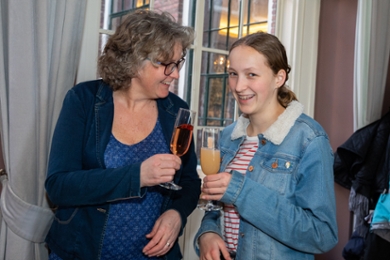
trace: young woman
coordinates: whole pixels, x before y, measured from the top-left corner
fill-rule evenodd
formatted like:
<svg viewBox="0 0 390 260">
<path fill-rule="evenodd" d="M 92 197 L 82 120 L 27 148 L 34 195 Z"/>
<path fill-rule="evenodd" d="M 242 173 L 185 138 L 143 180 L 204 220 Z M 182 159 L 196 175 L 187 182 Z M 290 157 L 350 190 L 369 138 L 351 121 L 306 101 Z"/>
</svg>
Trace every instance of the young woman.
<svg viewBox="0 0 390 260">
<path fill-rule="evenodd" d="M 303 106 L 298 102 L 294 93 L 285 86 L 290 71 L 284 46 L 275 36 L 265 33 L 256 33 L 240 39 L 233 44 L 230 50 L 229 85 L 242 114 L 238 120 L 223 130 L 220 140 L 221 159 L 220 174 L 205 176 L 202 199 L 218 200 L 224 203 L 223 213 L 218 211 L 207 212 L 195 237 L 195 247 L 199 254 L 201 260 L 219 260 L 221 254 L 226 259 L 232 259 L 233 254 L 239 260 L 314 259 L 314 254 L 324 253 L 334 247 L 337 242 L 336 210 L 333 177 L 333 153 L 326 133 L 318 123 L 303 113 Z"/>
</svg>

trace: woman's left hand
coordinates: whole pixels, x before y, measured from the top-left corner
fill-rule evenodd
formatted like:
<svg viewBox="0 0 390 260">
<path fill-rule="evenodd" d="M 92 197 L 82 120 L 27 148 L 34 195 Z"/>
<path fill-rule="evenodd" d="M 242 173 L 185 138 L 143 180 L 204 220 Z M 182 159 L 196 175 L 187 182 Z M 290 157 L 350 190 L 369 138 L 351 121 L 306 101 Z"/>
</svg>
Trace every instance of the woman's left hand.
<svg viewBox="0 0 390 260">
<path fill-rule="evenodd" d="M 149 239 L 151 239 L 149 243 L 144 247 L 143 252 L 146 255 L 150 257 L 155 256 L 160 256 L 164 255 L 172 248 L 175 243 L 179 233 L 181 226 L 181 218 L 178 212 L 174 210 L 168 210 L 161 215 L 157 220 L 151 232 L 145 236 Z"/>
<path fill-rule="evenodd" d="M 206 176 L 203 180 L 203 182 L 202 193 L 201 198 L 205 200 L 215 200 L 217 201 L 221 199 L 226 191 L 231 179 L 232 175 L 230 173 L 224 172 L 220 173 Z"/>
</svg>

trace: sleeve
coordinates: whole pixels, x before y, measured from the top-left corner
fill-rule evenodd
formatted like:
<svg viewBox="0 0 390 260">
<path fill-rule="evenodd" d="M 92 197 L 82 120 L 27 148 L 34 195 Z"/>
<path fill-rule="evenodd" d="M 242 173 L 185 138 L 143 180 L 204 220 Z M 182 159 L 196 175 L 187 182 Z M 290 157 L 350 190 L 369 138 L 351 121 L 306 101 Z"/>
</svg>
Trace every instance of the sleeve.
<svg viewBox="0 0 390 260">
<path fill-rule="evenodd" d="M 79 95 L 72 88 L 66 95 L 55 129 L 52 140 L 48 166 L 48 172 L 45 184 L 48 196 L 53 204 L 64 207 L 71 206 L 96 205 L 115 200 L 133 197 L 141 197 L 146 192 L 145 188 L 140 189 L 140 179 L 139 174 L 140 168 L 140 164 L 136 164 L 129 166 L 112 169 L 105 169 L 103 162 L 99 162 L 96 145 L 97 146 L 95 127 L 92 127 L 94 119 L 93 101 L 87 100 L 95 97 L 86 98 L 85 96 Z M 91 108 L 87 107 L 89 104 Z"/>
<path fill-rule="evenodd" d="M 198 257 L 200 253 L 199 244 L 199 238 L 204 234 L 210 232 L 218 234 L 224 240 L 223 236 L 221 224 L 222 223 L 221 219 L 222 215 L 221 211 L 206 211 L 204 217 L 202 218 L 201 225 L 198 230 L 194 238 L 193 244 L 195 251 L 198 255 Z"/>
</svg>

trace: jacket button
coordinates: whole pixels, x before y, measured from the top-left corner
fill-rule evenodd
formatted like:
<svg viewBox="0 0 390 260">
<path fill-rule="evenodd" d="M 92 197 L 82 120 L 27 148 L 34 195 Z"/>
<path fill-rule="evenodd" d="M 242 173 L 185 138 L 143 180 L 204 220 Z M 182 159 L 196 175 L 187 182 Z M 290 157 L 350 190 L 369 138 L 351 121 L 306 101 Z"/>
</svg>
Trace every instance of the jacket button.
<svg viewBox="0 0 390 260">
<path fill-rule="evenodd" d="M 246 235 L 244 233 L 240 233 L 240 236 L 243 237 Z"/>
<path fill-rule="evenodd" d="M 278 167 L 278 160 L 277 159 L 272 163 L 271 167 L 274 169 Z"/>
<path fill-rule="evenodd" d="M 251 173 L 254 169 L 254 167 L 253 166 L 249 166 L 248 169 Z"/>
<path fill-rule="evenodd" d="M 264 145 L 268 142 L 264 139 L 262 139 L 261 142 L 262 145 Z"/>
</svg>

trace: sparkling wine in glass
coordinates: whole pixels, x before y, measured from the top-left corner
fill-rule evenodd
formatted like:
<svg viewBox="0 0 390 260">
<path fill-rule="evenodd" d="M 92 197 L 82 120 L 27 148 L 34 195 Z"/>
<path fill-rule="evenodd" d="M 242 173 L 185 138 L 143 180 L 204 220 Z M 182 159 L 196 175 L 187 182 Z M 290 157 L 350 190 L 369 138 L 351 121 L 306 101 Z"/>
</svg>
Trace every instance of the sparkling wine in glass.
<svg viewBox="0 0 390 260">
<path fill-rule="evenodd" d="M 202 170 L 205 175 L 217 174 L 219 170 L 220 166 L 220 150 L 218 149 L 218 145 L 220 132 L 220 128 L 208 127 L 204 127 L 202 130 L 202 141 L 200 155 L 200 161 Z M 219 205 L 214 204 L 210 199 L 207 203 L 201 203 L 205 201 L 200 200 L 198 204 L 198 208 L 207 211 L 220 210 L 222 207 Z"/>
<path fill-rule="evenodd" d="M 193 126 L 196 114 L 196 112 L 188 109 L 180 108 L 176 118 L 173 132 L 170 145 L 170 149 L 173 154 L 180 156 L 184 155 L 188 150 L 191 143 L 192 138 Z M 170 182 L 160 184 L 162 187 L 173 190 L 179 190 L 183 188 L 172 181 Z"/>
</svg>

